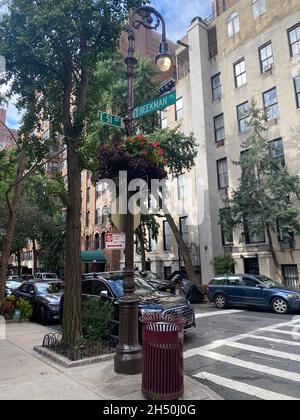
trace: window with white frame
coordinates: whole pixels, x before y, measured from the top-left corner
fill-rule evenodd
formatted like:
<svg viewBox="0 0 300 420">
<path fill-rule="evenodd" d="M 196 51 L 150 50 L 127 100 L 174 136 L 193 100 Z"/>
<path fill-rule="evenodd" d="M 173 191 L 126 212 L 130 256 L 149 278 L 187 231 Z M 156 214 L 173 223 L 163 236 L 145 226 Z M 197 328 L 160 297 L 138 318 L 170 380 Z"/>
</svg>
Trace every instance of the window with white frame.
<svg viewBox="0 0 300 420">
<path fill-rule="evenodd" d="M 235 84 L 236 88 L 239 88 L 247 83 L 246 67 L 244 58 L 243 58 L 234 64 L 234 68 Z"/>
<path fill-rule="evenodd" d="M 238 122 L 239 132 L 242 133 L 243 133 L 249 130 L 250 116 L 250 110 L 249 103 L 248 101 L 244 103 L 237 106 L 237 112 Z"/>
<path fill-rule="evenodd" d="M 177 99 L 175 109 L 175 117 L 176 121 L 183 119 L 183 99 L 182 97 Z"/>
<path fill-rule="evenodd" d="M 295 92 L 296 96 L 296 102 L 297 108 L 300 108 L 300 76 L 299 76 L 294 79 Z"/>
<path fill-rule="evenodd" d="M 172 249 L 171 238 L 171 229 L 169 223 L 166 221 L 164 221 L 163 224 L 163 237 L 164 251 L 169 251 Z"/>
<path fill-rule="evenodd" d="M 161 128 L 164 129 L 166 129 L 168 127 L 168 123 L 167 112 L 166 110 L 163 110 L 161 111 L 160 112 Z"/>
<path fill-rule="evenodd" d="M 253 16 L 255 20 L 257 19 L 264 14 L 265 14 L 266 10 L 266 0 L 252 0 L 252 2 Z"/>
<path fill-rule="evenodd" d="M 180 232 L 183 240 L 187 245 L 189 241 L 189 232 L 188 225 L 187 220 L 188 222 L 188 217 L 182 217 L 178 220 L 180 220 Z"/>
<path fill-rule="evenodd" d="M 240 32 L 240 27 L 239 16 L 237 12 L 233 12 L 235 13 L 231 14 L 228 20 L 228 33 L 229 37 L 233 37 L 234 36 L 239 32 Z"/>
<path fill-rule="evenodd" d="M 245 236 L 246 244 L 264 243 L 265 241 L 265 231 L 263 222 L 260 214 L 254 214 L 245 221 Z"/>
<path fill-rule="evenodd" d="M 279 109 L 277 91 L 276 87 L 264 93 L 263 94 L 263 99 L 265 111 L 267 115 L 267 120 L 269 121 L 274 120 L 279 118 Z"/>
<path fill-rule="evenodd" d="M 218 185 L 219 189 L 222 189 L 230 187 L 229 186 L 228 166 L 227 158 L 223 158 L 225 159 L 218 160 L 217 163 L 217 169 L 218 181 Z"/>
<path fill-rule="evenodd" d="M 299 55 L 300 55 L 300 23 L 297 24 L 297 25 L 290 29 L 289 29 L 288 33 L 289 37 L 290 51 L 291 57 L 293 57 Z"/>
<path fill-rule="evenodd" d="M 181 175 L 179 175 L 177 179 L 178 181 L 178 200 L 184 200 L 186 197 L 186 192 L 185 175 L 183 174 Z"/>
<path fill-rule="evenodd" d="M 213 101 L 217 101 L 217 100 L 221 99 L 222 95 L 221 75 L 221 74 L 222 73 L 219 73 L 217 74 L 211 78 L 212 88 L 212 97 Z"/>
<path fill-rule="evenodd" d="M 281 138 L 274 140 L 269 143 L 270 156 L 275 160 L 280 163 L 284 168 L 285 164 L 285 157 L 283 139 Z"/>
<path fill-rule="evenodd" d="M 263 73 L 270 69 L 271 67 L 274 63 L 273 50 L 271 41 L 260 48 L 259 51 L 260 60 L 261 68 L 262 73 Z"/>
</svg>

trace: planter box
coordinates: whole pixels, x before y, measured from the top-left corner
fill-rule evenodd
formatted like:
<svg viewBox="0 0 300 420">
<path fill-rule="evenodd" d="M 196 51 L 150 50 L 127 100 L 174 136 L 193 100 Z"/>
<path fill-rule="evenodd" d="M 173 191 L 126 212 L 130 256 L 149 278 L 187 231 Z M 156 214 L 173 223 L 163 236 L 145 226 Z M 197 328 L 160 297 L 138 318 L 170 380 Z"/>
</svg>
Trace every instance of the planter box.
<svg viewBox="0 0 300 420">
<path fill-rule="evenodd" d="M 93 357 L 75 361 L 71 361 L 65 357 L 54 352 L 42 346 L 34 346 L 33 350 L 42 355 L 53 361 L 66 368 L 70 368 L 87 365 L 99 363 L 112 360 L 114 358 L 115 354 L 113 353 L 109 354 L 105 354 L 100 356 Z"/>
</svg>

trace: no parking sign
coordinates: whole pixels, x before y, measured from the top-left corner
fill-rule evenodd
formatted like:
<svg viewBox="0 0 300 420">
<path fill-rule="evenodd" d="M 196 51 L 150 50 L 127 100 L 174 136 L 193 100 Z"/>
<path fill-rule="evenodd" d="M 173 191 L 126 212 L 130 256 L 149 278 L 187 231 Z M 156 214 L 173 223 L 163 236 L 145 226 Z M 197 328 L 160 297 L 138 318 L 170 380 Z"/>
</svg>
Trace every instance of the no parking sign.
<svg viewBox="0 0 300 420">
<path fill-rule="evenodd" d="M 105 237 L 106 247 L 107 250 L 121 250 L 125 249 L 125 234 L 115 233 L 106 233 Z"/>
</svg>

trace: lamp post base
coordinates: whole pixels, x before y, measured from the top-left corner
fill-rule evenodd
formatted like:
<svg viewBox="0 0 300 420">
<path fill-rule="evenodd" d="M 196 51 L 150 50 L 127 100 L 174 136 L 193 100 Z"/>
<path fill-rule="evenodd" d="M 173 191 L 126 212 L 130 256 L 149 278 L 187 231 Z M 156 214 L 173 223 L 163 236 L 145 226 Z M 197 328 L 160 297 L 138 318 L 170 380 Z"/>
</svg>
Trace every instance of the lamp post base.
<svg viewBox="0 0 300 420">
<path fill-rule="evenodd" d="M 119 302 L 119 343 L 116 350 L 116 355 L 114 359 L 114 369 L 116 374 L 135 375 L 142 373 L 142 356 L 141 347 L 138 340 L 138 301 L 134 295 L 125 295 Z"/>
</svg>

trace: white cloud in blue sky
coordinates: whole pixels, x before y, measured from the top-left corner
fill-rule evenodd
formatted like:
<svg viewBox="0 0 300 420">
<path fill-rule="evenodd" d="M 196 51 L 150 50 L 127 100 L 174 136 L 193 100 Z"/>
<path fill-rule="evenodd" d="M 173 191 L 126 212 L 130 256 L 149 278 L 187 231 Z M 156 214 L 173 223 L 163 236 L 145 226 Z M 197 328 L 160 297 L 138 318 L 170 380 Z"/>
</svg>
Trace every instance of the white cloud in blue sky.
<svg viewBox="0 0 300 420">
<path fill-rule="evenodd" d="M 166 20 L 167 26 L 167 35 L 169 39 L 175 42 L 185 36 L 187 29 L 190 25 L 192 19 L 197 16 L 204 18 L 208 17 L 211 13 L 212 7 L 211 8 L 212 1 L 210 0 L 151 0 L 151 5 L 155 7 L 163 16 Z"/>
</svg>

